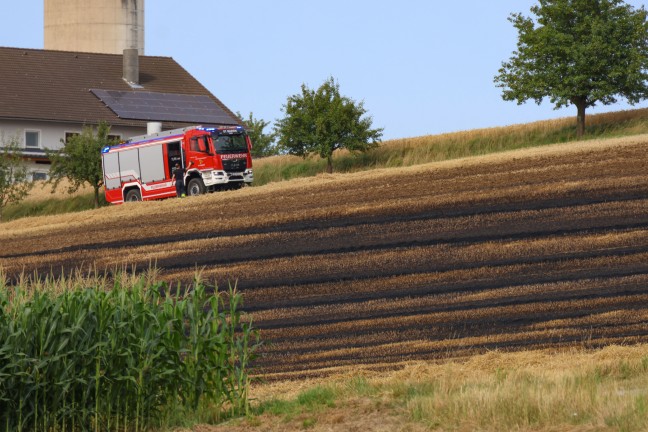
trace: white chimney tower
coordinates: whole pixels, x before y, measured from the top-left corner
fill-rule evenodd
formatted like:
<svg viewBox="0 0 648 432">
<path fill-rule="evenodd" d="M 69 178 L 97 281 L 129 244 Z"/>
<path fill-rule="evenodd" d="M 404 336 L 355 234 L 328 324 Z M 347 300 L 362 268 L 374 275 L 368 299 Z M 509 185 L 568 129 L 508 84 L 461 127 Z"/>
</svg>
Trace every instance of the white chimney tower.
<svg viewBox="0 0 648 432">
<path fill-rule="evenodd" d="M 125 49 L 137 49 L 140 55 L 144 55 L 144 0 L 44 0 L 44 48 L 50 50 L 119 54 L 123 54 Z"/>
</svg>

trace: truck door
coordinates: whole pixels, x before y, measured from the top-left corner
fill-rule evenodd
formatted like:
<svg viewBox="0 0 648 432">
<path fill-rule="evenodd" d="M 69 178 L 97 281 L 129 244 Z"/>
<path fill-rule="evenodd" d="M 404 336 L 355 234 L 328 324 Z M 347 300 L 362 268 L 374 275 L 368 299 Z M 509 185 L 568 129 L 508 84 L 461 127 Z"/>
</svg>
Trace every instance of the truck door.
<svg viewBox="0 0 648 432">
<path fill-rule="evenodd" d="M 180 142 L 171 142 L 166 144 L 167 148 L 167 164 L 169 179 L 172 176 L 173 168 L 177 162 L 183 165 Z"/>
<path fill-rule="evenodd" d="M 211 153 L 209 147 L 209 143 L 206 135 L 191 138 L 189 144 L 189 148 L 187 152 L 188 160 L 194 162 L 194 167 L 203 170 L 209 168 L 215 168 L 209 163 L 211 159 Z"/>
</svg>

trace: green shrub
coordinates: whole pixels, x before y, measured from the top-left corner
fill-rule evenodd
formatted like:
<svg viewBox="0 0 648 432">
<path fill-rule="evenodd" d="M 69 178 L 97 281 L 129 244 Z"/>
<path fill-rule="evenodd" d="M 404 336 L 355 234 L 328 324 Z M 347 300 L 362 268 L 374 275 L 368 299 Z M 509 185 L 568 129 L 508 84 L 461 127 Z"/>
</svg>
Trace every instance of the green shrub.
<svg viewBox="0 0 648 432">
<path fill-rule="evenodd" d="M 89 194 L 83 194 L 72 196 L 65 196 L 62 198 L 51 198 L 43 200 L 33 201 L 24 201 L 7 207 L 3 215 L 3 220 L 7 221 L 26 217 L 52 215 L 89 210 L 94 208 L 94 197 L 92 193 Z M 99 198 L 99 206 L 107 206 L 105 196 L 102 193 Z"/>
</svg>

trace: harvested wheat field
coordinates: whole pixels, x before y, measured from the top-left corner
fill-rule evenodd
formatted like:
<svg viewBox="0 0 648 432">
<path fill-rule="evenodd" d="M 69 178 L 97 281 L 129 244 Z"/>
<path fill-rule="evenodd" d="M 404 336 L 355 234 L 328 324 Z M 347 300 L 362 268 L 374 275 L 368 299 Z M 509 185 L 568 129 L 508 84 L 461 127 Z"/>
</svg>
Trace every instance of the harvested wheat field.
<svg viewBox="0 0 648 432">
<path fill-rule="evenodd" d="M 648 135 L 630 138 L 576 143 L 417 166 L 344 175 L 329 175 L 181 200 L 129 204 L 69 215 L 24 219 L 0 225 L 0 264 L 9 279 L 24 274 L 70 273 L 74 268 L 94 266 L 100 271 L 127 265 L 145 269 L 154 262 L 168 281 L 191 281 L 199 269 L 203 278 L 222 286 L 236 282 L 265 343 L 257 363 L 259 372 L 271 379 L 299 378 L 337 373 L 360 366 L 380 370 L 408 361 L 461 358 L 494 350 L 562 349 L 648 342 Z"/>
</svg>

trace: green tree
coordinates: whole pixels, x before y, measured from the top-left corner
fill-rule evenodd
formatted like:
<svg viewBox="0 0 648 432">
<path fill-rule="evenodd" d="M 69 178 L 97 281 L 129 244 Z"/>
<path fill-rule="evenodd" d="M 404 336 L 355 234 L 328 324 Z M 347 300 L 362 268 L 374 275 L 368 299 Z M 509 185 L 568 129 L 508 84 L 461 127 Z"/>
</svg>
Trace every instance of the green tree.
<svg viewBox="0 0 648 432">
<path fill-rule="evenodd" d="M 264 128 L 268 126 L 270 123 L 263 120 L 254 118 L 253 113 L 250 111 L 248 119 L 243 119 L 242 115 L 237 111 L 237 116 L 243 120 L 246 126 L 247 132 L 252 142 L 252 156 L 257 157 L 262 157 L 275 155 L 280 152 L 275 144 L 276 134 L 272 132 L 268 134 L 264 133 Z"/>
<path fill-rule="evenodd" d="M 532 98 L 539 105 L 546 96 L 558 108 L 573 105 L 577 107 L 577 137 L 582 137 L 585 130 L 585 110 L 600 102 L 605 105 L 616 103 L 619 96 L 625 98 L 633 105 L 648 96 L 647 78 L 648 56 L 648 26 L 646 20 L 646 10 L 642 7 L 638 10 L 620 0 L 539 0 L 539 4 L 530 8 L 536 19 L 513 13 L 508 19 L 518 31 L 517 49 L 508 62 L 503 62 L 498 74 L 494 80 L 497 86 L 503 89 L 502 98 L 508 101 L 514 100 L 521 104 Z"/>
<path fill-rule="evenodd" d="M 301 93 L 290 96 L 282 109 L 285 113 L 285 117 L 277 122 L 276 130 L 278 134 L 280 147 L 295 155 L 305 157 L 311 154 L 318 154 L 322 158 L 327 159 L 327 172 L 331 173 L 333 169 L 332 162 L 333 152 L 338 149 L 346 149 L 352 152 L 357 151 L 365 151 L 378 145 L 382 136 L 383 129 L 372 129 L 372 117 L 364 117 L 366 112 L 362 102 L 357 103 L 351 99 L 340 94 L 339 85 L 331 76 L 316 90 L 309 89 L 304 83 L 301 87 Z"/>
<path fill-rule="evenodd" d="M 86 183 L 94 188 L 94 208 L 99 207 L 99 190 L 103 181 L 103 176 L 101 156 L 101 148 L 116 143 L 108 138 L 110 127 L 106 122 L 101 122 L 96 130 L 89 126 L 84 127 L 82 133 L 68 138 L 67 141 L 61 140 L 63 147 L 56 151 L 47 151 L 48 155 L 52 162 L 50 173 L 50 181 L 53 185 L 53 191 L 57 188 L 61 180 L 67 178 L 70 183 L 67 193 L 73 193 Z"/>
<path fill-rule="evenodd" d="M 7 143 L 3 138 L 0 153 L 0 221 L 2 217 L 3 210 L 7 205 L 17 203 L 24 199 L 32 188 L 33 184 L 29 179 L 27 168 L 22 157 L 21 151 L 21 147 L 18 142 L 17 138 L 11 138 Z"/>
</svg>

